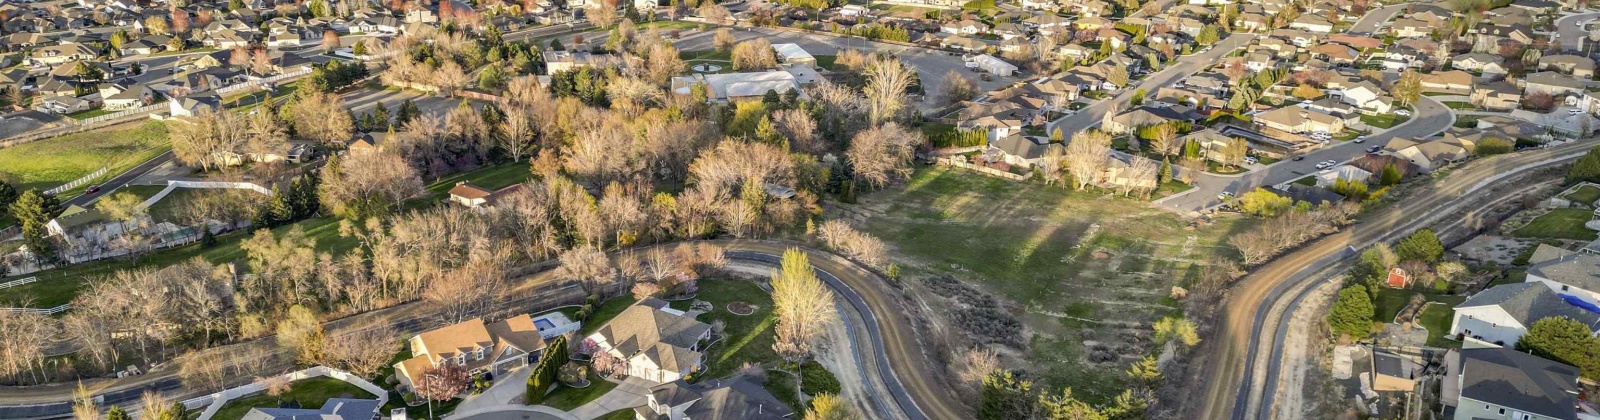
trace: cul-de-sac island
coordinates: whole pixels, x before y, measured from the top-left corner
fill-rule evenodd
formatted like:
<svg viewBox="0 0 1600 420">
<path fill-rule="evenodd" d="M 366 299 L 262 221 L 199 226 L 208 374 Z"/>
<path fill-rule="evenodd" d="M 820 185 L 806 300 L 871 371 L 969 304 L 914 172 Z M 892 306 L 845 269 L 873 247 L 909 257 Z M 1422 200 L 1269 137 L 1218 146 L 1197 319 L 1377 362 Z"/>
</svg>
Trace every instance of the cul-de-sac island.
<svg viewBox="0 0 1600 420">
<path fill-rule="evenodd" d="M 1562 0 L 0 0 L 0 420 L 1046 420 L 1211 419 L 1600 420 L 1600 3 Z"/>
</svg>

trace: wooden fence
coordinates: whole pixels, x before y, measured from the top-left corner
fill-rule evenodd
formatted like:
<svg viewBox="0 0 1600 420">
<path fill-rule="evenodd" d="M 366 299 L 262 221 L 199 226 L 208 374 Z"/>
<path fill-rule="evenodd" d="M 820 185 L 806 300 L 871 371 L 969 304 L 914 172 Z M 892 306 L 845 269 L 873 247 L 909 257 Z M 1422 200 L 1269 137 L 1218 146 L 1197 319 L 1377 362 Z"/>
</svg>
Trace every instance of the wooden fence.
<svg viewBox="0 0 1600 420">
<path fill-rule="evenodd" d="M 1024 181 L 1028 179 L 1028 176 L 1002 171 L 996 169 L 964 162 L 958 161 L 949 157 L 941 157 L 935 160 L 938 164 L 966 169 L 990 176 L 1017 181 Z"/>
</svg>

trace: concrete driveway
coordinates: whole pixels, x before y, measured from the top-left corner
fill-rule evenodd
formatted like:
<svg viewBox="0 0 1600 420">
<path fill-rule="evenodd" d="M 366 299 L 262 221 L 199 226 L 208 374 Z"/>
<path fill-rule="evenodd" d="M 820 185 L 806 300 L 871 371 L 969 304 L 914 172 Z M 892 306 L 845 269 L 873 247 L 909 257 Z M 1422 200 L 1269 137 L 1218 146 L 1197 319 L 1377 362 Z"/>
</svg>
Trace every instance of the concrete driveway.
<svg viewBox="0 0 1600 420">
<path fill-rule="evenodd" d="M 590 402 L 576 408 L 568 412 L 573 417 L 579 420 L 591 420 L 605 415 L 614 411 L 647 405 L 646 396 L 657 383 L 637 377 L 629 377 L 609 392 Z"/>
<path fill-rule="evenodd" d="M 481 410 L 491 407 L 522 403 L 527 381 L 532 368 L 526 366 L 513 370 L 497 380 L 489 389 L 477 395 L 470 396 L 458 405 L 455 411 L 464 413 Z"/>
</svg>

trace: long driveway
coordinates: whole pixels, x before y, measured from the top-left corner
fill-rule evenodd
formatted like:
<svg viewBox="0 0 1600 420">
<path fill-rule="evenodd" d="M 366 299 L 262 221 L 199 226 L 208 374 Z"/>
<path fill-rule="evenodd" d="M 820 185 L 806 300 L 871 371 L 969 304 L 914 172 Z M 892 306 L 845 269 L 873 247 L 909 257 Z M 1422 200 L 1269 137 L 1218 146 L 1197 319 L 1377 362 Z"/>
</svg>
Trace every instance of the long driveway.
<svg viewBox="0 0 1600 420">
<path fill-rule="evenodd" d="M 1354 250 L 1381 240 L 1389 240 L 1421 226 L 1426 216 L 1447 214 L 1462 204 L 1463 198 L 1488 186 L 1536 168 L 1556 164 L 1556 160 L 1576 158 L 1595 143 L 1589 141 L 1486 158 L 1454 171 L 1428 188 L 1418 188 L 1404 200 L 1366 216 L 1352 228 L 1317 240 L 1256 269 L 1230 290 L 1228 300 L 1222 305 L 1225 314 L 1214 339 L 1207 342 L 1197 354 L 1202 355 L 1204 402 L 1193 406 L 1199 410 L 1193 418 L 1219 419 L 1228 418 L 1253 418 L 1266 412 L 1262 407 L 1271 403 L 1270 396 L 1261 396 L 1262 390 L 1269 389 L 1266 378 L 1276 377 L 1278 329 L 1263 328 L 1273 304 L 1284 298 L 1297 298 L 1287 292 L 1317 277 L 1312 275 L 1323 268 L 1354 256 Z M 1258 359 L 1258 354 L 1271 356 Z"/>
<path fill-rule="evenodd" d="M 1237 175 L 1220 175 L 1205 173 L 1196 178 L 1195 189 L 1158 201 L 1159 205 L 1183 213 L 1205 210 L 1220 204 L 1219 194 L 1225 192 L 1239 195 L 1255 188 L 1276 185 L 1294 180 L 1319 171 L 1315 164 L 1324 161 L 1346 162 L 1365 155 L 1367 147 L 1386 145 L 1390 140 L 1397 138 L 1426 138 L 1437 134 L 1449 128 L 1456 119 L 1446 106 L 1427 96 L 1423 96 L 1415 105 L 1413 118 L 1381 133 L 1370 135 L 1362 144 L 1349 141 L 1335 144 L 1306 154 L 1302 161 L 1284 160 L 1254 171 Z"/>
</svg>

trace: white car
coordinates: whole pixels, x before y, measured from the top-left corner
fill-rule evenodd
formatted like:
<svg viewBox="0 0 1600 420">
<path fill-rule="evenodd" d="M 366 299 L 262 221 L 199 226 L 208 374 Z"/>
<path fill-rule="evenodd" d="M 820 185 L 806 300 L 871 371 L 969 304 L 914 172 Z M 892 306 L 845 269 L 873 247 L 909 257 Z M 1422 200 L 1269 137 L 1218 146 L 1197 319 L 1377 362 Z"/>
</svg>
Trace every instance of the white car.
<svg viewBox="0 0 1600 420">
<path fill-rule="evenodd" d="M 1574 115 L 1572 116 L 1578 115 L 1582 113 L 1582 111 L 1578 109 L 1569 109 L 1569 115 Z"/>
<path fill-rule="evenodd" d="M 1356 143 L 1363 143 L 1366 139 L 1364 135 L 1363 136 L 1359 136 L 1353 140 Z"/>
<path fill-rule="evenodd" d="M 1258 162 L 1257 158 L 1250 156 L 1248 156 L 1243 159 L 1244 163 L 1249 164 L 1255 164 Z"/>
<path fill-rule="evenodd" d="M 1399 109 L 1392 112 L 1396 115 L 1401 116 L 1411 116 L 1411 112 L 1408 110 L 1403 109 Z"/>
</svg>

